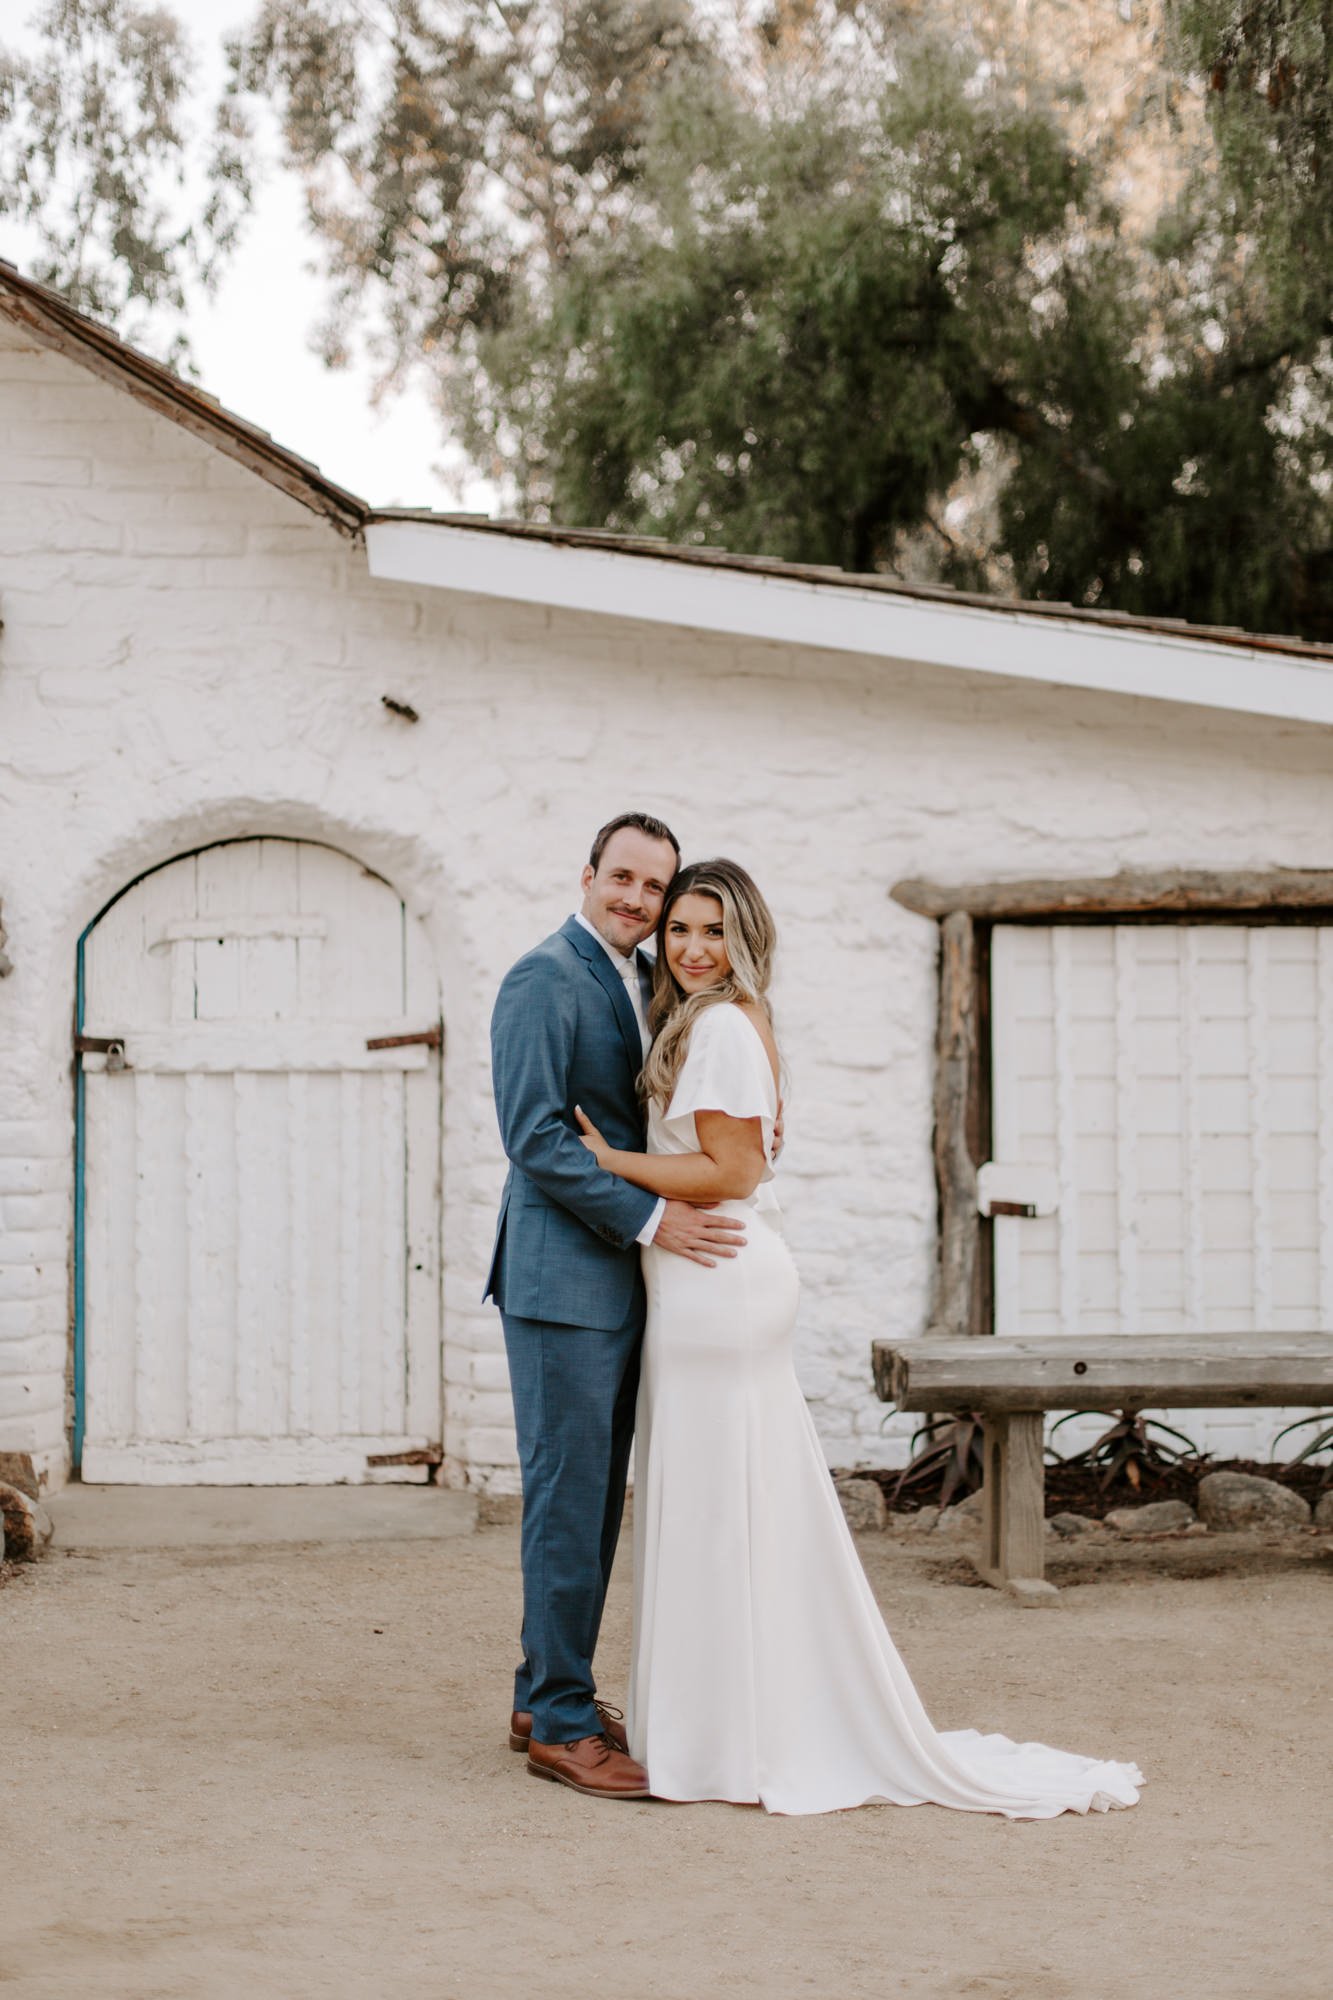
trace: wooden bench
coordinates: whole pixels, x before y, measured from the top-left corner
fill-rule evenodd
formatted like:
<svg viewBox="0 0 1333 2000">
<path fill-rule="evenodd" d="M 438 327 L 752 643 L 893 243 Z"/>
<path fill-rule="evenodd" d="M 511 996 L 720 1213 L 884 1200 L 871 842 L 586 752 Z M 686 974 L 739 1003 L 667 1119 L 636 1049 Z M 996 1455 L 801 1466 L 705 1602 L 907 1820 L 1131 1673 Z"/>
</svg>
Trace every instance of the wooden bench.
<svg viewBox="0 0 1333 2000">
<path fill-rule="evenodd" d="M 1044 1415 L 1052 1411 L 1333 1405 L 1333 1333 L 1223 1334 L 925 1338 L 872 1344 L 877 1395 L 907 1412 L 980 1412 L 985 1422 L 982 1551 L 977 1565 L 983 1577 L 1029 1605 L 1054 1604 L 1058 1593 L 1044 1578 Z"/>
</svg>

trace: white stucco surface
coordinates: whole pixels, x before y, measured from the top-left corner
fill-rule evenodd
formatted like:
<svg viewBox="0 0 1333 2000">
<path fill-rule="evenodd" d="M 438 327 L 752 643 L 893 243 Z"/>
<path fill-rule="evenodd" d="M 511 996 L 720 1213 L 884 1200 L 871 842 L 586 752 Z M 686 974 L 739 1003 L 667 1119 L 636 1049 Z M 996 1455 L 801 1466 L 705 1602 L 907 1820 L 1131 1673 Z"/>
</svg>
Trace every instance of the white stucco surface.
<svg viewBox="0 0 1333 2000">
<path fill-rule="evenodd" d="M 76 365 L 0 330 L 0 895 L 13 972 L 0 986 L 0 1447 L 31 1449 L 59 1479 L 66 1447 L 74 1151 L 70 1039 L 77 938 L 102 907 L 139 873 L 206 843 L 246 834 L 326 840 L 388 877 L 425 925 L 438 960 L 446 1028 L 443 1155 L 445 1441 L 451 1478 L 516 1483 L 499 1316 L 480 1302 L 503 1166 L 489 1095 L 487 1024 L 495 988 L 511 960 L 569 913 L 591 831 L 613 812 L 636 806 L 666 816 L 690 857 L 727 852 L 751 867 L 773 904 L 782 937 L 776 1016 L 790 1074 L 782 1197 L 804 1282 L 799 1369 L 833 1463 L 900 1458 L 905 1426 L 888 1435 L 869 1383 L 869 1340 L 921 1330 L 932 1280 L 936 1199 L 930 1151 L 936 928 L 888 900 L 897 878 L 1109 872 L 1118 867 L 1330 866 L 1333 861 L 1333 761 L 1325 729 L 767 643 L 748 643 L 369 579 L 364 555 L 296 502 Z M 383 708 L 386 693 L 420 712 L 414 726 Z"/>
</svg>

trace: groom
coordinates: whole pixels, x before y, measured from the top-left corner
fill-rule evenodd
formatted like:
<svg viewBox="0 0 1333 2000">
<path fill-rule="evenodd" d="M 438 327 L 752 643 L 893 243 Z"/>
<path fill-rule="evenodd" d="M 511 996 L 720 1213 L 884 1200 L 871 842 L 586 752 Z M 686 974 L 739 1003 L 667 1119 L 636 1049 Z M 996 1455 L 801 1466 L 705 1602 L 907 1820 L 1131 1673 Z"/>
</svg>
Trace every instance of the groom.
<svg viewBox="0 0 1333 2000">
<path fill-rule="evenodd" d="M 534 1773 L 601 1797 L 648 1797 L 646 1773 L 628 1754 L 623 1726 L 596 1702 L 592 1662 L 623 1509 L 646 1307 L 638 1245 L 648 1243 L 703 1264 L 734 1255 L 745 1234 L 734 1219 L 648 1194 L 602 1170 L 581 1142 L 572 1111 L 577 1102 L 615 1147 L 642 1150 L 645 1126 L 635 1084 L 649 1045 L 650 963 L 636 949 L 655 927 L 681 852 L 667 825 L 645 814 L 627 812 L 598 831 L 581 878 L 582 909 L 514 966 L 502 984 L 492 1019 L 493 1081 L 503 1145 L 510 1160 L 487 1290 L 502 1314 L 522 1471 L 523 1662 L 517 1671 L 509 1740 Z"/>
</svg>

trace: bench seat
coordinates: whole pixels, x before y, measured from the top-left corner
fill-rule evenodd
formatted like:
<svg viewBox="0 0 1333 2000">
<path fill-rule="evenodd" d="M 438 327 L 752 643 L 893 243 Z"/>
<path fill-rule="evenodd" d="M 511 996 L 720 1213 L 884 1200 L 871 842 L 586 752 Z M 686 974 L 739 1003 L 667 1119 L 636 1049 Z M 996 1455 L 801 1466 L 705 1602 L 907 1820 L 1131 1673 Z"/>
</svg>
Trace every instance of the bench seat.
<svg viewBox="0 0 1333 2000">
<path fill-rule="evenodd" d="M 984 1419 L 984 1464 L 981 1575 L 1027 1604 L 1055 1603 L 1055 1589 L 1044 1581 L 1044 1413 L 1051 1411 L 1333 1405 L 1333 1333 L 1260 1334 L 1240 1333 L 934 1338 L 872 1344 L 876 1393 L 905 1412 L 977 1411 Z"/>
</svg>

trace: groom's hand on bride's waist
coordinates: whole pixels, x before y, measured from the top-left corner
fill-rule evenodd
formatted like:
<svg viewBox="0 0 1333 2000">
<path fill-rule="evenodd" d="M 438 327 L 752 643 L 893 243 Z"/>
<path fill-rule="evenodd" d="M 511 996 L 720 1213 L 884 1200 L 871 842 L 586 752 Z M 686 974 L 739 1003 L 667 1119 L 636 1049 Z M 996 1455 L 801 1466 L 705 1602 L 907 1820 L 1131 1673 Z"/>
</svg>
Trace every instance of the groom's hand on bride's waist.
<svg viewBox="0 0 1333 2000">
<path fill-rule="evenodd" d="M 733 1258 L 745 1242 L 745 1227 L 735 1216 L 719 1214 L 712 1205 L 699 1206 L 676 1200 L 668 1199 L 652 1245 L 710 1267 L 720 1258 Z"/>
</svg>

